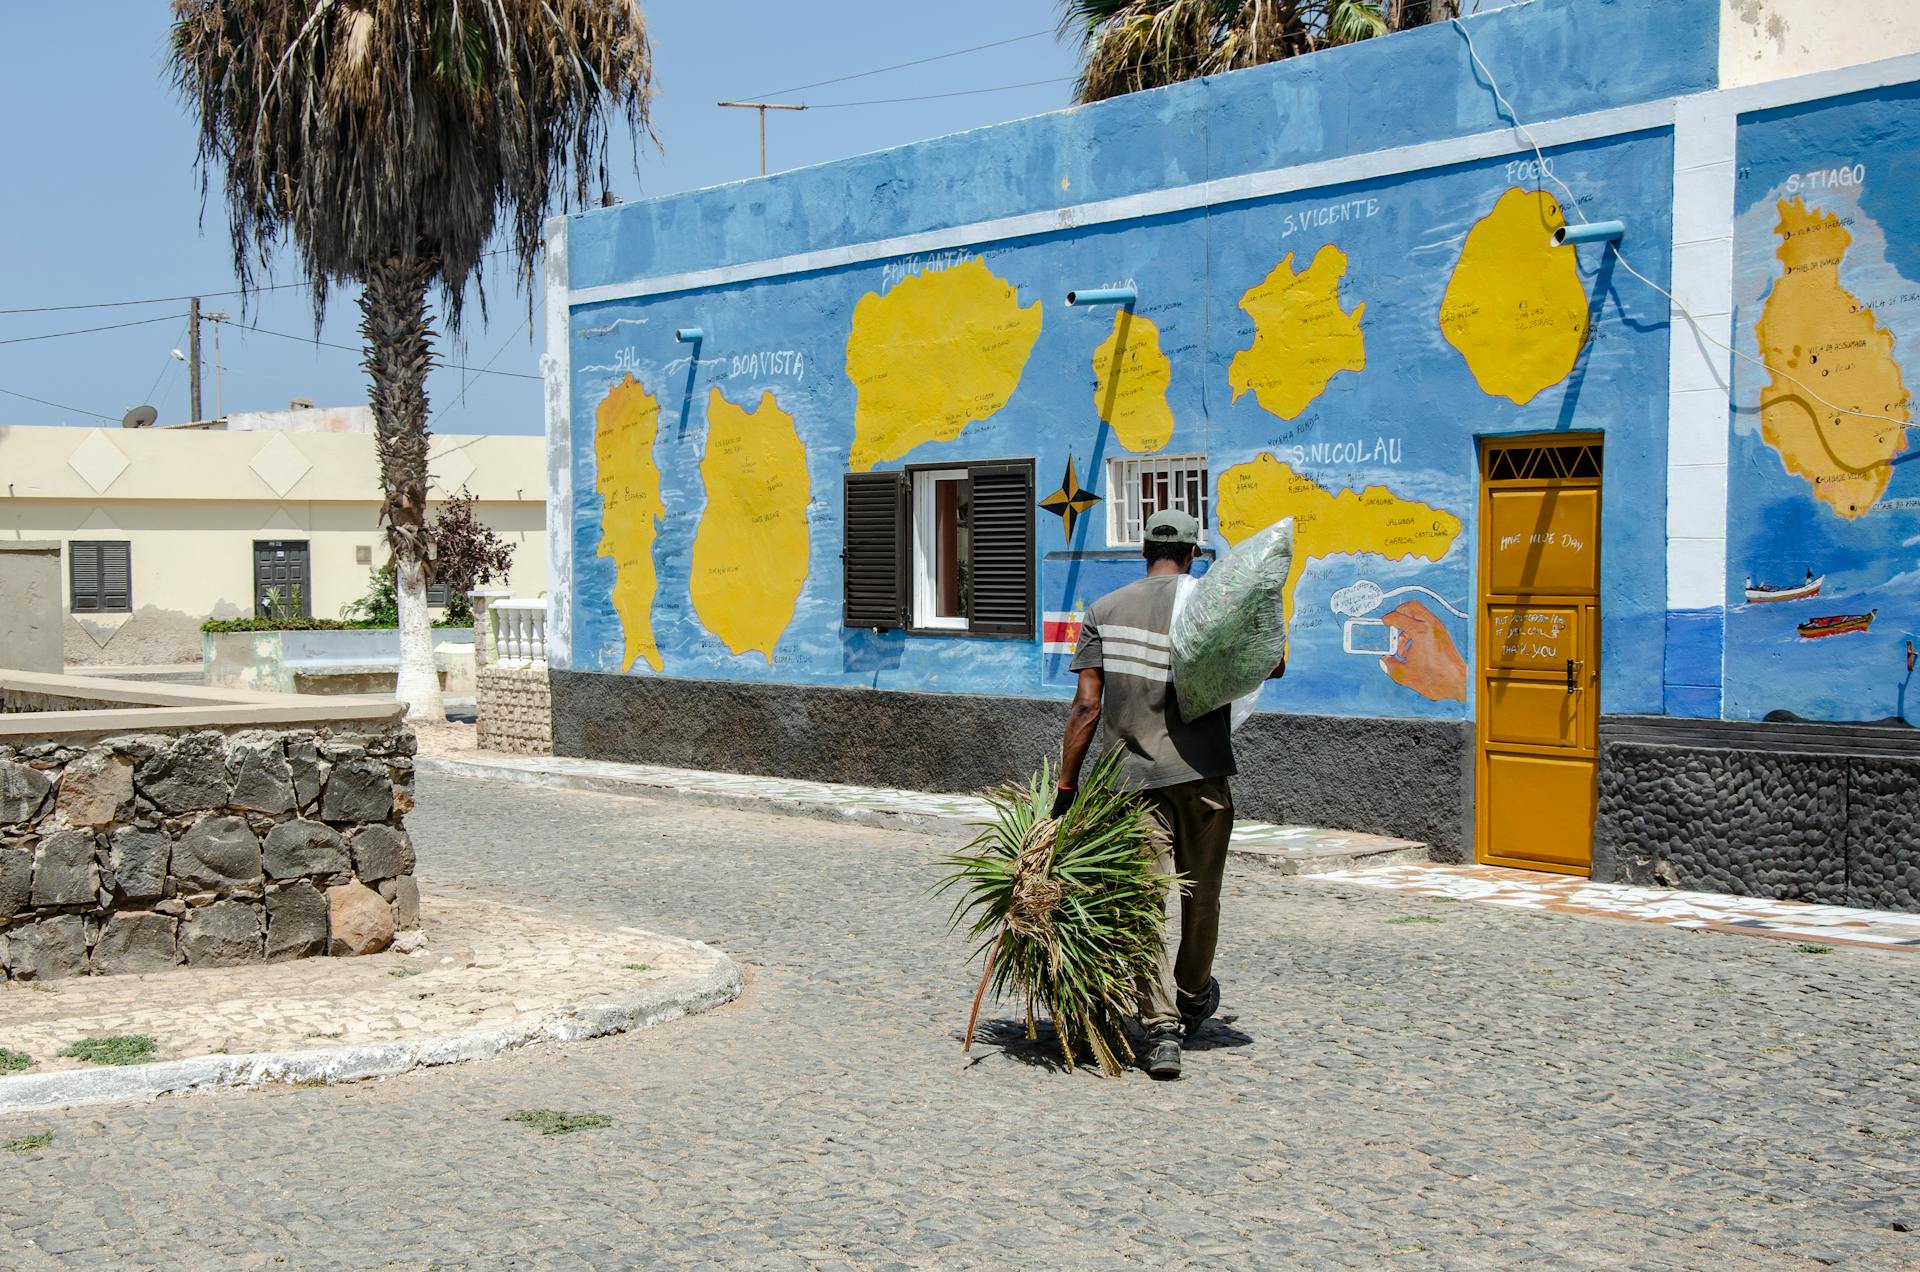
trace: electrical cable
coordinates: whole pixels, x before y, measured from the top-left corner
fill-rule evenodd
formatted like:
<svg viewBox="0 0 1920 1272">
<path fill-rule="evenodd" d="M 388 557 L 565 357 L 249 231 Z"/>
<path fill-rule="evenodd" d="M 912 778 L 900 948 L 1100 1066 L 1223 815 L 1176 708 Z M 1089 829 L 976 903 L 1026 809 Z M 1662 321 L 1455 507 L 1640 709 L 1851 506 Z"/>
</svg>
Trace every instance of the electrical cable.
<svg viewBox="0 0 1920 1272">
<path fill-rule="evenodd" d="M 205 291 L 182 295 L 139 299 L 0 309 L 0 316 L 172 303 L 179 303 L 197 299 L 213 299 L 231 296 L 241 296 L 309 286 L 307 282 L 291 282 L 236 289 Z M 512 248 L 501 248 L 482 253 L 480 259 L 488 259 L 511 252 Z"/>
<path fill-rule="evenodd" d="M 892 71 L 917 66 L 1016 43 L 1056 33 L 1052 27 L 1044 30 L 1000 40 L 963 49 L 849 75 L 773 91 L 736 100 L 749 101 L 763 101 L 770 98 L 886 73 Z"/>
<path fill-rule="evenodd" d="M 296 335 L 255 326 L 242 326 L 235 324 L 235 330 L 272 336 L 278 338 L 354 353 L 363 353 L 364 349 L 359 346 L 352 346 Z M 478 374 L 486 374 L 537 381 L 543 379 L 539 375 L 472 368 L 463 363 L 437 363 L 437 368 L 472 371 Z"/>
<path fill-rule="evenodd" d="M 107 325 L 27 336 L 9 338 L 0 341 L 0 345 L 11 345 L 121 329 L 144 325 L 174 321 L 174 314 L 160 317 Z"/>
<path fill-rule="evenodd" d="M 0 387 L 0 394 L 63 410 L 71 411 L 110 423 L 115 422 L 113 417 L 104 415 L 69 404 L 60 403 Z"/>
<path fill-rule="evenodd" d="M 1894 423 L 1907 430 L 1916 426 L 1913 421 L 1841 406 L 1825 399 L 1800 380 L 1714 336 L 1673 293 L 1637 270 L 1614 243 L 1612 247 L 1616 260 L 1626 272 L 1663 297 L 1684 317 L 1697 336 L 1711 345 L 1760 368 L 1776 379 L 1793 385 L 1815 402 L 1838 415 Z M 1470 34 L 1458 17 L 1449 21 L 1464 36 L 1472 62 L 1485 76 L 1496 99 L 1531 148 L 1543 174 L 1558 187 L 1567 199 L 1567 204 L 1583 224 L 1589 222 L 1574 193 L 1550 168 L 1539 142 L 1502 91 L 1497 80 L 1478 53 Z"/>
<path fill-rule="evenodd" d="M 815 104 L 808 104 L 806 110 L 830 109 L 915 102 L 992 93 L 1039 86 L 1072 82 L 1072 76 L 1047 79 L 977 89 L 904 97 Z"/>
<path fill-rule="evenodd" d="M 203 291 L 195 294 L 140 299 L 1 309 L 0 315 L 13 315 L 172 303 L 182 303 L 196 298 L 208 299 L 308 286 L 304 283 L 284 283 L 245 289 L 217 291 Z"/>
<path fill-rule="evenodd" d="M 486 373 L 492 364 L 521 333 L 530 325 L 531 316 L 523 320 L 480 369 L 478 373 Z M 452 406 L 454 401 L 464 399 L 465 389 L 463 384 L 460 394 L 442 404 L 428 420 L 429 428 L 447 410 Z"/>
<path fill-rule="evenodd" d="M 161 381 L 175 364 L 176 360 L 171 351 L 164 358 L 161 372 L 157 374 L 150 388 L 143 401 L 150 403 L 154 401 L 154 393 L 158 388 Z M 184 322 L 181 331 L 182 338 L 186 338 L 186 325 Z"/>
</svg>

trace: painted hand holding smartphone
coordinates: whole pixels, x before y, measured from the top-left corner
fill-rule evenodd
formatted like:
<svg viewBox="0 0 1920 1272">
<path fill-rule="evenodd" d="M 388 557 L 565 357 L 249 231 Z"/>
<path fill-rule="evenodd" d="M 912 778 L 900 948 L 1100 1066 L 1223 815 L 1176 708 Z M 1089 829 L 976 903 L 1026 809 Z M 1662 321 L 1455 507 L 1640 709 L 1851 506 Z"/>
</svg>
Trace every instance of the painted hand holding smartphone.
<svg viewBox="0 0 1920 1272">
<path fill-rule="evenodd" d="M 1466 700 L 1468 669 L 1446 625 L 1419 600 L 1407 600 L 1380 619 L 1390 636 L 1380 667 L 1393 681 L 1431 700 Z"/>
<path fill-rule="evenodd" d="M 1335 613 L 1344 616 L 1343 649 L 1345 653 L 1377 657 L 1380 667 L 1394 682 L 1432 700 L 1466 700 L 1467 669 L 1447 626 L 1425 603 L 1417 599 L 1405 601 L 1381 617 L 1370 617 L 1371 612 L 1392 598 L 1409 592 L 1419 592 L 1464 621 L 1466 615 L 1437 593 L 1415 583 L 1386 590 L 1370 579 L 1359 579 L 1335 591 L 1330 602 Z"/>
</svg>

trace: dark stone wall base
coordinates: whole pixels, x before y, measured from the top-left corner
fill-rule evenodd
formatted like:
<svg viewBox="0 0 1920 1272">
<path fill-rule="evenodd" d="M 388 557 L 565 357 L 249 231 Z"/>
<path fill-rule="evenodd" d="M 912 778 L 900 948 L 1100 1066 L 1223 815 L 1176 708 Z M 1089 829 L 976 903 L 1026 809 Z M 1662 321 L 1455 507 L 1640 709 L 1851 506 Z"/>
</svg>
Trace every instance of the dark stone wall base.
<svg viewBox="0 0 1920 1272">
<path fill-rule="evenodd" d="M 552 674 L 554 753 L 563 756 L 945 792 L 968 792 L 1029 775 L 1046 755 L 1057 756 L 1067 711 L 1063 701 L 626 676 L 556 670 Z M 1469 723 L 1261 714 L 1235 736 L 1240 775 L 1234 782 L 1236 810 L 1242 817 L 1399 836 L 1428 843 L 1439 860 L 1461 860 L 1471 844 L 1472 727 Z"/>
<path fill-rule="evenodd" d="M 1602 722 L 1593 878 L 1860 907 L 1920 911 L 1920 731 L 1879 726 L 1717 722 L 1625 717 Z"/>
</svg>

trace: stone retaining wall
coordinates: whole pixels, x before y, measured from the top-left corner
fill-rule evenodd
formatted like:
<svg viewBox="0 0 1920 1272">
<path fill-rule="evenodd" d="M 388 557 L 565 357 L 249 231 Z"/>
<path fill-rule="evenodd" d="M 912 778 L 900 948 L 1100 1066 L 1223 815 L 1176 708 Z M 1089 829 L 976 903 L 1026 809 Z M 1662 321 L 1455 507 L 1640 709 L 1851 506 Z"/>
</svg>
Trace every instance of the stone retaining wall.
<svg viewBox="0 0 1920 1272">
<path fill-rule="evenodd" d="M 482 749 L 515 754 L 551 755 L 553 738 L 548 669 L 543 665 L 532 667 L 482 666 L 476 673 L 476 743 Z"/>
<path fill-rule="evenodd" d="M 125 733 L 93 739 L 0 746 L 0 966 L 10 980 L 164 970 L 176 965 L 227 965 L 319 955 L 375 952 L 418 921 L 419 896 L 404 816 L 413 808 L 413 734 L 392 726 L 366 733 L 324 726 Z"/>
</svg>

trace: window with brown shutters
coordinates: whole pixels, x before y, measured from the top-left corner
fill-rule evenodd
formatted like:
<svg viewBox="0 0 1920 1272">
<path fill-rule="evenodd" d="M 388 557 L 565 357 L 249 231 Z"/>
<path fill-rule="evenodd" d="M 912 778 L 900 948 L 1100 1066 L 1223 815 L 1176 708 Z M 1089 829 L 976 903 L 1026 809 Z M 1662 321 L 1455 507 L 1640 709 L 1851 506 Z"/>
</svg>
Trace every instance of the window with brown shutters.
<svg viewBox="0 0 1920 1272">
<path fill-rule="evenodd" d="M 907 571 L 909 558 L 906 474 L 896 472 L 877 473 L 848 473 L 844 481 L 843 554 L 844 591 L 843 624 L 852 628 L 894 629 L 906 626 L 908 597 Z"/>
<path fill-rule="evenodd" d="M 1032 460 L 915 467 L 903 473 L 848 474 L 845 480 L 844 621 L 845 626 L 1032 639 L 1035 633 L 1035 546 Z"/>
<path fill-rule="evenodd" d="M 131 595 L 130 544 L 123 541 L 73 541 L 68 544 L 70 608 L 73 613 L 131 613 Z"/>
<path fill-rule="evenodd" d="M 1034 518 L 1033 467 L 1030 461 L 969 466 L 969 504 L 971 516 L 970 629 L 974 634 L 1030 638 L 1034 635 Z"/>
</svg>

